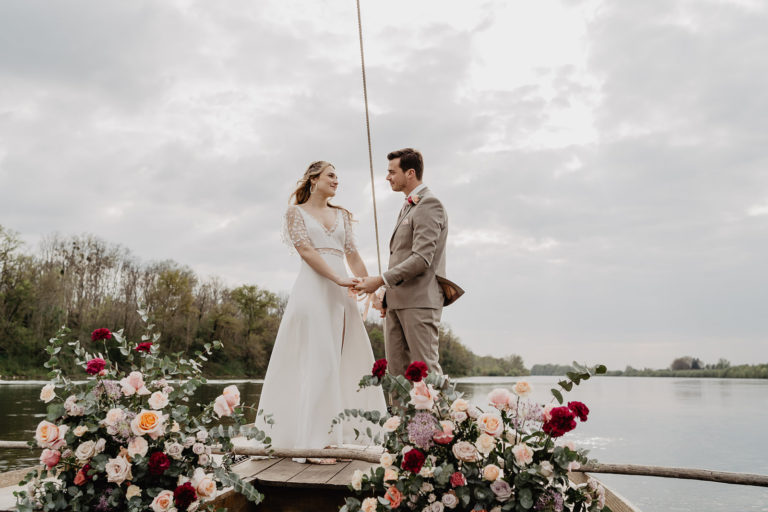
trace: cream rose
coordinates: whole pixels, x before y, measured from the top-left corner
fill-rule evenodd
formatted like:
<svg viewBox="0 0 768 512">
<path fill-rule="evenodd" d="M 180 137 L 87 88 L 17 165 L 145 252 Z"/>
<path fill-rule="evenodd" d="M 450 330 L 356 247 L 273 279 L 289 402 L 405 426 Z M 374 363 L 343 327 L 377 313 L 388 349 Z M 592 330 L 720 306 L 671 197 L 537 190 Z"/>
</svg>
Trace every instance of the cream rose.
<svg viewBox="0 0 768 512">
<path fill-rule="evenodd" d="M 381 455 L 380 460 L 380 464 L 381 466 L 386 468 L 393 465 L 395 460 L 395 456 L 387 452 L 385 452 Z"/>
<path fill-rule="evenodd" d="M 192 451 L 197 455 L 203 454 L 205 451 L 205 445 L 201 443 L 195 443 L 192 447 Z"/>
<path fill-rule="evenodd" d="M 149 406 L 153 409 L 158 410 L 163 408 L 168 405 L 169 401 L 168 396 L 164 393 L 160 391 L 155 391 L 157 392 L 152 393 L 148 401 Z"/>
<path fill-rule="evenodd" d="M 465 400 L 461 398 L 457 398 L 451 405 L 451 410 L 454 412 L 466 412 L 469 406 L 469 403 Z"/>
<path fill-rule="evenodd" d="M 423 380 L 414 384 L 410 392 L 411 399 L 409 403 L 413 405 L 416 409 L 429 410 L 434 406 L 434 401 L 438 396 L 438 392 L 434 390 L 433 385 L 427 385 Z"/>
<path fill-rule="evenodd" d="M 398 479 L 399 474 L 397 470 L 393 468 L 387 468 L 385 471 L 383 479 L 384 482 L 388 482 L 395 481 Z"/>
<path fill-rule="evenodd" d="M 526 381 L 518 381 L 513 388 L 513 392 L 520 397 L 526 397 L 531 394 L 532 390 L 532 386 Z"/>
<path fill-rule="evenodd" d="M 148 449 L 148 442 L 142 437 L 134 437 L 129 440 L 128 447 L 128 453 L 131 457 L 135 457 L 137 455 L 146 456 Z"/>
<path fill-rule="evenodd" d="M 88 427 L 83 425 L 81 425 L 73 429 L 73 433 L 76 437 L 80 437 L 86 433 L 87 431 L 88 433 Z"/>
<path fill-rule="evenodd" d="M 95 453 L 97 454 L 101 453 L 105 450 L 106 444 L 106 440 L 103 438 L 99 438 L 95 444 L 94 449 Z"/>
<path fill-rule="evenodd" d="M 180 461 L 183 457 L 182 453 L 184 448 L 183 445 L 176 442 L 166 442 L 164 445 L 164 450 L 167 456 Z"/>
<path fill-rule="evenodd" d="M 54 424 L 44 420 L 37 425 L 35 438 L 39 447 L 45 448 L 49 448 L 59 440 L 60 434 L 59 428 Z"/>
<path fill-rule="evenodd" d="M 168 512 L 172 508 L 174 508 L 174 499 L 173 492 L 169 490 L 163 490 L 155 497 L 150 506 L 154 512 Z"/>
<path fill-rule="evenodd" d="M 552 464 L 548 461 L 542 461 L 539 465 L 539 471 L 538 469 L 539 474 L 543 476 L 548 479 L 552 477 L 554 473 L 554 468 Z"/>
<path fill-rule="evenodd" d="M 195 488 L 199 497 L 204 501 L 212 499 L 216 494 L 216 484 L 215 480 L 211 474 L 207 474 L 200 468 L 196 468 L 191 481 L 192 484 Z"/>
<path fill-rule="evenodd" d="M 55 392 L 55 384 L 46 384 L 42 389 L 40 394 L 40 398 L 43 402 L 48 403 L 54 399 L 56 395 Z"/>
<path fill-rule="evenodd" d="M 77 460 L 82 464 L 87 463 L 96 453 L 95 447 L 96 443 L 92 439 L 84 442 L 77 446 L 75 450 L 74 454 Z"/>
<path fill-rule="evenodd" d="M 362 487 L 362 482 L 363 472 L 360 470 L 355 470 L 352 476 L 350 484 L 355 491 L 360 491 Z"/>
<path fill-rule="evenodd" d="M 376 512 L 378 502 L 375 498 L 369 497 L 364 499 L 361 505 L 361 510 L 364 512 Z"/>
<path fill-rule="evenodd" d="M 196 439 L 201 442 L 205 442 L 208 438 L 208 434 L 207 430 L 203 429 L 200 429 L 196 434 Z"/>
<path fill-rule="evenodd" d="M 431 478 L 434 476 L 435 468 L 432 466 L 423 465 L 421 469 L 418 474 L 422 477 L 425 478 Z"/>
<path fill-rule="evenodd" d="M 478 451 L 476 447 L 470 443 L 466 441 L 460 441 L 453 445 L 452 451 L 455 456 L 460 460 L 466 462 L 475 462 L 479 459 L 479 455 Z"/>
<path fill-rule="evenodd" d="M 390 433 L 393 432 L 401 425 L 401 420 L 399 416 L 392 416 L 386 420 L 382 427 L 382 431 Z"/>
<path fill-rule="evenodd" d="M 487 412 L 480 415 L 477 420 L 478 426 L 480 430 L 492 436 L 498 436 L 504 431 L 504 424 L 501 416 L 493 412 Z"/>
<path fill-rule="evenodd" d="M 460 503 L 454 492 L 448 492 L 442 496 L 441 501 L 446 508 L 453 509 Z"/>
<path fill-rule="evenodd" d="M 142 491 L 141 488 L 136 485 L 130 485 L 126 490 L 126 498 L 129 500 L 134 497 L 141 496 Z"/>
<path fill-rule="evenodd" d="M 531 463 L 533 459 L 533 451 L 531 447 L 526 444 L 523 443 L 513 446 L 512 451 L 516 462 L 519 466 L 523 466 Z"/>
<path fill-rule="evenodd" d="M 486 456 L 495 448 L 496 444 L 496 439 L 493 437 L 485 433 L 481 433 L 475 443 L 475 446 L 479 452 Z"/>
<path fill-rule="evenodd" d="M 222 394 L 232 409 L 240 404 L 240 393 L 238 389 L 234 384 L 229 386 L 225 387 Z"/>
<path fill-rule="evenodd" d="M 482 471 L 483 479 L 492 482 L 497 480 L 503 476 L 503 472 L 501 468 L 494 464 L 489 464 L 484 467 Z"/>
<path fill-rule="evenodd" d="M 170 431 L 174 433 L 178 433 L 180 430 L 180 424 L 176 421 L 174 420 L 172 423 Z"/>
<path fill-rule="evenodd" d="M 143 410 L 131 421 L 131 428 L 133 433 L 138 436 L 149 435 L 152 439 L 156 439 L 164 434 L 164 423 L 165 419 L 160 412 L 152 410 Z"/>
<path fill-rule="evenodd" d="M 119 457 L 109 459 L 105 467 L 108 482 L 120 484 L 126 480 L 129 480 L 133 478 L 131 471 L 131 463 L 123 456 L 117 456 Z"/>
<path fill-rule="evenodd" d="M 125 417 L 125 413 L 123 409 L 117 408 L 113 408 L 108 411 L 102 423 L 108 426 L 116 426 L 119 422 L 123 421 Z"/>
</svg>

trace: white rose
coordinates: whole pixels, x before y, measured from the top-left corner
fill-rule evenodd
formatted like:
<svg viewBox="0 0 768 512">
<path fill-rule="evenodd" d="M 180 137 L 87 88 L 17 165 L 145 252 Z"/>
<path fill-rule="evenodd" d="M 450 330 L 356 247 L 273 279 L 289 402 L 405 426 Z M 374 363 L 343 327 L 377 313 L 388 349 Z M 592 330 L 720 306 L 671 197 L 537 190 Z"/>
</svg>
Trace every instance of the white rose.
<svg viewBox="0 0 768 512">
<path fill-rule="evenodd" d="M 369 497 L 364 499 L 361 505 L 361 510 L 364 512 L 376 512 L 378 502 L 375 498 Z"/>
<path fill-rule="evenodd" d="M 206 466 L 210 464 L 211 458 L 209 454 L 205 453 L 199 455 L 198 459 L 198 463 L 202 466 Z"/>
<path fill-rule="evenodd" d="M 142 437 L 134 437 L 129 440 L 128 446 L 128 453 L 131 457 L 135 457 L 136 455 L 145 456 L 148 450 L 148 442 Z"/>
<path fill-rule="evenodd" d="M 382 427 L 382 431 L 390 433 L 393 432 L 400 426 L 401 420 L 399 416 L 392 416 L 386 420 Z"/>
<path fill-rule="evenodd" d="M 184 443 L 183 444 L 185 448 L 190 448 L 195 442 L 195 438 L 191 436 L 189 436 L 184 439 Z"/>
<path fill-rule="evenodd" d="M 80 437 L 86 433 L 87 431 L 88 433 L 88 427 L 83 425 L 80 425 L 73 430 L 73 432 L 76 437 Z"/>
<path fill-rule="evenodd" d="M 211 474 L 207 474 L 200 468 L 196 468 L 191 483 L 195 488 L 199 497 L 204 501 L 211 499 L 216 496 L 216 484 L 215 480 Z"/>
<path fill-rule="evenodd" d="M 142 491 L 141 488 L 136 485 L 131 485 L 127 488 L 126 493 L 126 498 L 130 500 L 132 498 L 137 496 L 141 496 Z"/>
<path fill-rule="evenodd" d="M 432 484 L 428 482 L 423 482 L 421 488 L 420 487 L 420 492 L 424 494 L 429 493 L 430 493 L 434 490 L 434 486 Z"/>
<path fill-rule="evenodd" d="M 55 391 L 55 384 L 46 384 L 42 389 L 40 394 L 40 398 L 43 402 L 47 403 L 53 400 L 56 396 Z"/>
<path fill-rule="evenodd" d="M 491 436 L 485 433 L 481 433 L 476 441 L 475 445 L 482 454 L 486 456 L 495 448 L 496 444 L 496 440 Z"/>
<path fill-rule="evenodd" d="M 422 477 L 425 478 L 432 478 L 434 475 L 435 468 L 432 466 L 428 466 L 424 465 L 421 469 L 418 474 Z"/>
<path fill-rule="evenodd" d="M 457 411 L 459 412 L 451 412 L 451 416 L 453 420 L 457 423 L 460 423 L 468 419 L 468 417 L 467 413 L 462 411 Z"/>
<path fill-rule="evenodd" d="M 168 405 L 169 400 L 167 395 L 160 391 L 155 391 L 157 392 L 152 393 L 148 401 L 148 403 L 152 409 L 157 410 L 161 409 Z"/>
<path fill-rule="evenodd" d="M 458 499 L 454 493 L 447 493 L 442 496 L 441 501 L 444 505 L 446 507 L 450 509 L 456 508 L 459 502 Z"/>
<path fill-rule="evenodd" d="M 83 464 L 88 462 L 95 454 L 95 442 L 91 440 L 84 442 L 77 446 L 75 450 L 75 456 L 78 461 Z"/>
<path fill-rule="evenodd" d="M 467 401 L 461 398 L 457 398 L 451 405 L 451 410 L 454 412 L 466 412 L 468 408 L 469 405 Z"/>
<path fill-rule="evenodd" d="M 131 465 L 124 456 L 117 456 L 119 457 L 109 459 L 105 467 L 109 483 L 110 482 L 121 484 L 123 481 L 132 479 L 133 477 L 131 473 Z"/>
<path fill-rule="evenodd" d="M 362 478 L 364 474 L 361 470 L 355 470 L 352 476 L 350 484 L 355 491 L 360 491 L 362 487 Z"/>
<path fill-rule="evenodd" d="M 197 455 L 203 454 L 205 451 L 205 447 L 206 446 L 201 443 L 195 443 L 192 447 L 192 451 Z"/>
<path fill-rule="evenodd" d="M 125 418 L 125 414 L 123 410 L 119 408 L 113 408 L 108 411 L 106 415 L 104 420 L 102 420 L 102 424 L 109 426 L 115 426 Z"/>
<path fill-rule="evenodd" d="M 385 452 L 381 455 L 380 460 L 380 465 L 386 468 L 387 467 L 392 466 L 394 463 L 395 459 L 394 455 L 391 454 L 387 452 Z"/>
<path fill-rule="evenodd" d="M 467 410 L 467 413 L 471 419 L 477 419 L 482 413 L 478 408 L 474 406 L 470 406 Z"/>
<path fill-rule="evenodd" d="M 196 439 L 201 442 L 205 442 L 206 441 L 208 437 L 208 432 L 204 429 L 200 429 L 196 434 Z"/>
<path fill-rule="evenodd" d="M 170 457 L 177 460 L 181 460 L 183 457 L 182 453 L 184 448 L 183 445 L 176 442 L 168 442 L 164 443 L 165 453 Z"/>
<path fill-rule="evenodd" d="M 198 509 L 200 505 L 200 500 L 196 500 L 189 505 L 187 509 L 187 512 L 196 512 Z"/>
<path fill-rule="evenodd" d="M 436 501 L 432 503 L 428 506 L 429 512 L 442 512 L 444 511 L 444 507 L 443 503 L 439 501 Z M 431 498 L 434 495 L 430 495 Z"/>
<path fill-rule="evenodd" d="M 174 498 L 173 491 L 167 490 L 163 490 L 155 497 L 150 506 L 154 512 L 169 512 L 169 510 L 173 508 L 174 502 Z"/>
<path fill-rule="evenodd" d="M 178 433 L 179 432 L 181 427 L 177 421 L 173 421 L 170 431 L 174 433 Z"/>
<path fill-rule="evenodd" d="M 554 468 L 552 464 L 548 461 L 542 461 L 539 465 L 539 474 L 547 478 L 551 478 L 554 472 Z"/>
<path fill-rule="evenodd" d="M 476 462 L 479 458 L 479 454 L 476 447 L 470 443 L 465 441 L 460 441 L 453 445 L 452 451 L 455 456 L 460 460 L 466 462 Z"/>
<path fill-rule="evenodd" d="M 99 438 L 96 443 L 94 447 L 94 451 L 96 455 L 97 454 L 102 453 L 105 449 L 106 444 L 106 440 L 102 438 Z"/>
</svg>

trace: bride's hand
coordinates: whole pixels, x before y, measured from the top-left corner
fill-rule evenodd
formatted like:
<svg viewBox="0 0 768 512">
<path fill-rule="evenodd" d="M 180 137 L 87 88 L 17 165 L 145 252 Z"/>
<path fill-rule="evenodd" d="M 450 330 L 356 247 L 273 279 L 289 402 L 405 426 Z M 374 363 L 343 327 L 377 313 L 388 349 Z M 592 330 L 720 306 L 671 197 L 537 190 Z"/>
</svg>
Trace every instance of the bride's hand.
<svg viewBox="0 0 768 512">
<path fill-rule="evenodd" d="M 355 278 L 344 277 L 336 279 L 336 283 L 340 286 L 350 288 L 355 286 L 359 283 L 359 279 Z"/>
</svg>

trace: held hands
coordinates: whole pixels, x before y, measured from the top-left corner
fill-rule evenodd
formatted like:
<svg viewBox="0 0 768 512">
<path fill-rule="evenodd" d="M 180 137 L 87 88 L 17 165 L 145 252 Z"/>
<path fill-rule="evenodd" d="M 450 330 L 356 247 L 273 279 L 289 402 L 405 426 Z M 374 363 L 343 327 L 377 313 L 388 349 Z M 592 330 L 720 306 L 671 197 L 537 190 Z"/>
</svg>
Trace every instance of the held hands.
<svg viewBox="0 0 768 512">
<path fill-rule="evenodd" d="M 359 283 L 355 286 L 355 290 L 359 292 L 366 293 L 373 293 L 379 288 L 385 284 L 381 276 L 368 276 L 366 277 L 359 278 Z"/>
<path fill-rule="evenodd" d="M 360 283 L 360 279 L 356 278 L 342 277 L 338 277 L 335 281 L 339 286 L 346 287 L 351 289 L 356 286 Z"/>
</svg>

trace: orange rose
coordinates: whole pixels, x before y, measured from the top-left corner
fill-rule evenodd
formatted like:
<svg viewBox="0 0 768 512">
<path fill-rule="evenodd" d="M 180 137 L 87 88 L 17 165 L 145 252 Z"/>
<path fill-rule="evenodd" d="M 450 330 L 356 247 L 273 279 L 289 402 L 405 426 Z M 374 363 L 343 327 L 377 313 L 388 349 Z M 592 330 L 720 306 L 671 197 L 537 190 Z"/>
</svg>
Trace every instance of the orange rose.
<svg viewBox="0 0 768 512">
<path fill-rule="evenodd" d="M 131 428 L 134 434 L 138 436 L 141 436 L 145 434 L 149 435 L 152 439 L 156 439 L 164 433 L 164 418 L 160 412 L 152 410 L 142 410 L 133 420 L 131 423 Z"/>
<path fill-rule="evenodd" d="M 391 508 L 396 508 L 400 506 L 403 496 L 401 492 L 393 485 L 388 488 L 386 493 L 384 497 L 390 502 Z"/>
<path fill-rule="evenodd" d="M 59 438 L 60 433 L 58 427 L 54 424 L 44 420 L 40 422 L 36 430 L 36 440 L 39 446 L 44 448 L 52 446 Z"/>
</svg>

